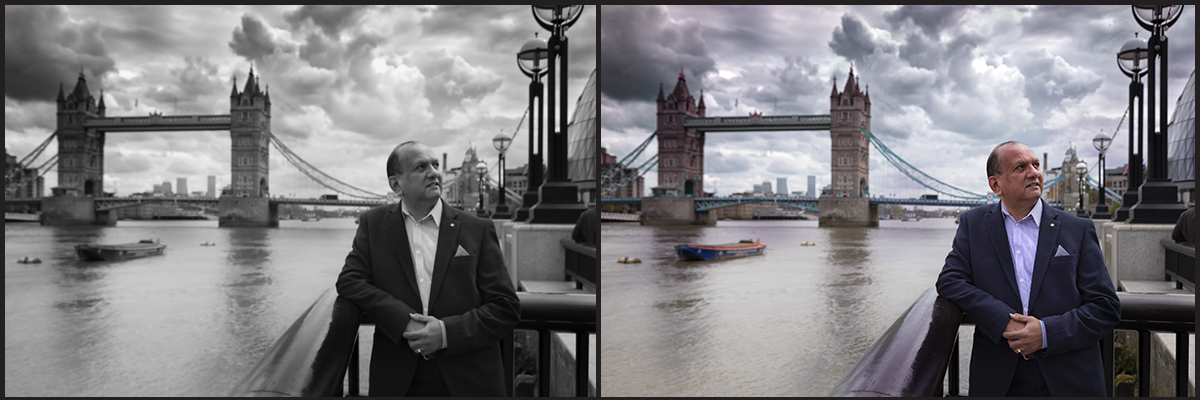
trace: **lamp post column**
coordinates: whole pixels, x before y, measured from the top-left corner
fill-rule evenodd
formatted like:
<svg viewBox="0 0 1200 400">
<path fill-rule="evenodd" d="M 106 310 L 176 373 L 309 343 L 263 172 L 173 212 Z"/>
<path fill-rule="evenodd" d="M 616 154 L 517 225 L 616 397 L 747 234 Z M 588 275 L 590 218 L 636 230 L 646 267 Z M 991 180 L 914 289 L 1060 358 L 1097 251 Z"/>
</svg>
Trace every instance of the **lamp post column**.
<svg viewBox="0 0 1200 400">
<path fill-rule="evenodd" d="M 1153 223 L 1166 224 L 1175 223 L 1186 209 L 1184 205 L 1178 201 L 1178 188 L 1169 180 L 1167 170 L 1167 114 L 1168 50 L 1165 29 L 1176 21 L 1182 10 L 1182 5 L 1176 10 L 1171 6 L 1142 6 L 1134 5 L 1133 10 L 1135 17 L 1141 25 L 1151 31 L 1152 35 L 1147 43 L 1148 57 L 1147 63 L 1148 75 L 1147 99 L 1149 111 L 1146 116 L 1152 129 L 1148 142 L 1147 179 L 1139 190 L 1140 201 L 1130 209 L 1129 223 Z M 1153 18 L 1148 22 L 1141 19 L 1138 13 L 1140 7 L 1153 10 Z M 1175 11 L 1174 18 L 1168 17 L 1163 12 Z M 1161 97 L 1156 99 L 1156 89 Z M 1157 105 L 1159 114 L 1155 115 Z M 1161 57 L 1161 63 L 1156 59 Z"/>
</svg>

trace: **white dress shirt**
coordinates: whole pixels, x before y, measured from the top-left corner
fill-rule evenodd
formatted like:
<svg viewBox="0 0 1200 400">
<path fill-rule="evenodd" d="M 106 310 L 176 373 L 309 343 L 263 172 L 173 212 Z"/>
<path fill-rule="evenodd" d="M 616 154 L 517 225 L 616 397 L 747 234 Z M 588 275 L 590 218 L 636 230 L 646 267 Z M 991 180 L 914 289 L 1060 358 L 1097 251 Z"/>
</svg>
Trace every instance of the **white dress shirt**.
<svg viewBox="0 0 1200 400">
<path fill-rule="evenodd" d="M 408 242 L 413 260 L 414 270 L 422 306 L 422 315 L 429 315 L 429 300 L 439 232 L 440 223 L 443 207 L 440 198 L 428 215 L 418 221 L 409 211 L 407 205 L 402 202 L 401 206 L 405 227 L 408 237 Z M 444 322 L 438 319 L 442 334 L 442 349 L 448 347 Z"/>
<path fill-rule="evenodd" d="M 1029 300 L 1038 239 L 1043 206 L 1040 199 L 1027 216 L 1020 221 L 1016 221 L 1001 201 L 1000 207 L 1004 216 L 1004 222 L 1020 298 L 1022 303 L 1022 315 L 1028 315 Z M 1042 349 L 1047 347 L 1046 329 L 1043 321 L 1039 319 L 1042 335 Z"/>
</svg>

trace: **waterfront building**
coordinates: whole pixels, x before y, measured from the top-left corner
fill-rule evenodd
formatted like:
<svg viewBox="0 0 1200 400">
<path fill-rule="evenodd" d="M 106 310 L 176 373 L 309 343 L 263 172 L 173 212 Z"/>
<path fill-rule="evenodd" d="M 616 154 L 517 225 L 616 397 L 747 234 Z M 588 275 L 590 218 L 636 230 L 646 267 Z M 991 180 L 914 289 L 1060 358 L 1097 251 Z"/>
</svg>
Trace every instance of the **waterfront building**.
<svg viewBox="0 0 1200 400">
<path fill-rule="evenodd" d="M 162 184 L 162 189 L 161 189 L 164 196 L 170 196 L 174 195 L 174 191 L 172 190 L 172 186 L 171 182 L 165 180 Z"/>
<path fill-rule="evenodd" d="M 1194 201 L 1195 177 L 1195 102 L 1195 71 L 1194 69 L 1179 99 L 1168 129 L 1168 178 L 1177 186 L 1184 204 Z"/>
<path fill-rule="evenodd" d="M 772 189 L 772 185 L 770 181 L 764 181 L 761 186 L 762 191 L 764 195 L 770 195 L 774 193 Z"/>
<path fill-rule="evenodd" d="M 807 178 L 807 192 L 806 196 L 811 197 L 816 197 L 816 177 L 813 175 L 809 175 Z"/>
<path fill-rule="evenodd" d="M 787 183 L 787 177 L 781 177 L 777 179 L 777 183 L 775 192 L 784 195 L 788 195 L 789 193 Z"/>
<path fill-rule="evenodd" d="M 8 154 L 6 147 L 5 182 L 5 198 L 42 198 L 44 195 L 44 178 L 40 176 L 37 168 L 22 168 L 15 156 Z"/>
<path fill-rule="evenodd" d="M 577 185 L 582 199 L 589 202 L 596 197 L 597 184 L 596 180 L 596 146 L 599 129 L 596 110 L 596 70 L 593 70 L 588 81 L 576 103 L 576 108 L 568 128 L 569 149 L 568 166 L 568 175 L 572 182 Z"/>
<path fill-rule="evenodd" d="M 640 171 L 635 168 L 628 168 L 624 165 L 619 165 L 616 156 L 608 153 L 606 148 L 601 147 L 601 171 L 608 171 L 613 168 L 613 174 L 620 174 L 621 177 L 633 177 L 637 176 L 636 181 L 630 182 L 624 187 L 617 191 L 606 196 L 606 197 L 623 198 L 639 198 L 643 197 L 644 191 L 644 177 L 639 177 Z M 619 184 L 625 184 L 624 180 Z"/>
<path fill-rule="evenodd" d="M 216 197 L 216 177 L 209 174 L 207 181 L 207 190 L 206 197 Z"/>
</svg>

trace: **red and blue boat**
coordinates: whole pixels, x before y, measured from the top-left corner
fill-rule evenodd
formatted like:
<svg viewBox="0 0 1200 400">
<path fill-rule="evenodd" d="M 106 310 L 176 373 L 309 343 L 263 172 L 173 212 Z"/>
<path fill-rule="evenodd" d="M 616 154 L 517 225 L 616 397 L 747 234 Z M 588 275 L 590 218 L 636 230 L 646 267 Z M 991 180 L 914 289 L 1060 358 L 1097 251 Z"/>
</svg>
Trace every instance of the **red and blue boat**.
<svg viewBox="0 0 1200 400">
<path fill-rule="evenodd" d="M 757 255 L 761 255 L 765 253 L 766 243 L 759 240 L 742 240 L 737 243 L 714 245 L 700 245 L 688 244 L 675 246 L 676 251 L 680 260 L 687 261 L 704 261 L 735 257 Z"/>
</svg>

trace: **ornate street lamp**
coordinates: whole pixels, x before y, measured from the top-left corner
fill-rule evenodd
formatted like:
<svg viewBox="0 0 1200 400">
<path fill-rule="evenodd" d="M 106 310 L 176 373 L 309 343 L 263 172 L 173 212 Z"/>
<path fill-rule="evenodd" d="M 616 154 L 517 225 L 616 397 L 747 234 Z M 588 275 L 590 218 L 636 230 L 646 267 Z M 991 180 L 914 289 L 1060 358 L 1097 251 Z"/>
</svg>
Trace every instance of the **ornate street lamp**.
<svg viewBox="0 0 1200 400">
<path fill-rule="evenodd" d="M 1075 168 L 1078 176 L 1079 198 L 1079 206 L 1077 210 L 1076 215 L 1080 217 L 1087 218 L 1088 216 L 1085 207 L 1085 200 L 1084 202 L 1085 193 L 1084 182 L 1087 172 L 1086 162 L 1080 161 Z"/>
<path fill-rule="evenodd" d="M 1140 201 L 1130 209 L 1129 223 L 1174 223 L 1186 208 L 1178 200 L 1178 188 L 1168 179 L 1167 164 L 1167 155 L 1168 143 L 1167 137 L 1168 119 L 1167 103 L 1168 59 L 1168 39 L 1164 34 L 1179 18 L 1182 13 L 1183 5 L 1132 5 L 1132 12 L 1139 25 L 1153 33 L 1147 44 L 1148 55 L 1147 62 L 1148 77 L 1147 94 L 1149 112 L 1147 113 L 1148 123 L 1152 128 L 1156 127 L 1155 118 L 1156 100 L 1161 101 L 1157 127 L 1148 140 L 1147 180 L 1139 189 Z M 1156 90 L 1160 91 L 1160 98 L 1156 99 Z M 1161 82 L 1156 86 L 1156 78 L 1161 78 Z"/>
<path fill-rule="evenodd" d="M 492 217 L 495 219 L 507 219 L 511 218 L 507 202 L 505 179 L 506 170 L 505 169 L 505 154 L 507 150 L 512 142 L 512 138 L 510 138 L 502 132 L 493 138 L 493 145 L 499 152 L 498 175 L 499 197 L 495 212 Z"/>
<path fill-rule="evenodd" d="M 1140 78 L 1148 72 L 1144 65 L 1149 55 L 1145 41 L 1137 38 L 1135 32 L 1135 38 L 1125 42 L 1117 56 L 1117 60 L 1120 70 L 1131 79 L 1129 90 L 1129 137 L 1127 189 L 1123 196 L 1122 206 L 1118 208 L 1113 219 L 1119 222 L 1128 220 L 1131 208 L 1140 201 L 1139 188 L 1143 182 L 1142 155 L 1143 151 L 1144 109 L 1143 85 Z M 1135 120 L 1137 127 L 1137 135 L 1135 141 L 1134 130 Z M 1135 98 L 1137 105 L 1135 109 Z"/>
<path fill-rule="evenodd" d="M 526 42 L 517 54 L 517 62 L 520 69 L 525 75 L 531 78 L 529 90 L 529 141 L 528 160 L 526 172 L 527 180 L 527 189 L 523 196 L 522 205 L 513 216 L 513 220 L 520 222 L 529 220 L 531 210 L 539 201 L 538 190 L 543 182 L 543 155 L 544 105 L 542 77 L 548 72 L 546 66 L 549 54 L 545 40 L 536 38 L 536 33 L 534 38 Z M 534 120 L 537 126 L 537 137 L 534 136 Z M 533 107 L 536 99 L 537 107 Z"/>
<path fill-rule="evenodd" d="M 479 190 L 478 194 L 479 200 L 479 207 L 478 205 L 477 215 L 481 217 L 488 217 L 484 202 L 484 179 L 486 178 L 487 168 L 486 163 L 481 160 L 476 166 L 476 171 L 479 178 Z"/>
<path fill-rule="evenodd" d="M 550 106 L 546 121 L 552 130 L 548 143 L 549 150 L 547 164 L 548 176 L 545 183 L 539 188 L 539 203 L 530 209 L 529 223 L 574 224 L 587 207 L 579 201 L 578 187 L 570 181 L 568 174 L 568 99 L 569 57 L 567 31 L 580 18 L 584 5 L 532 5 L 532 11 L 535 19 L 539 25 L 551 32 L 551 37 L 547 44 L 548 58 L 547 102 Z M 555 111 L 556 106 L 560 115 L 557 126 Z M 561 78 L 561 88 L 557 88 L 556 83 Z M 556 105 L 556 98 L 561 101 Z"/>
<path fill-rule="evenodd" d="M 1099 152 L 1099 166 L 1100 174 L 1097 205 L 1094 213 L 1092 219 L 1112 219 L 1108 211 L 1105 182 L 1105 178 L 1106 172 L 1104 163 L 1106 152 L 1113 140 L 1102 132 L 1093 138 L 1093 145 Z"/>
</svg>

